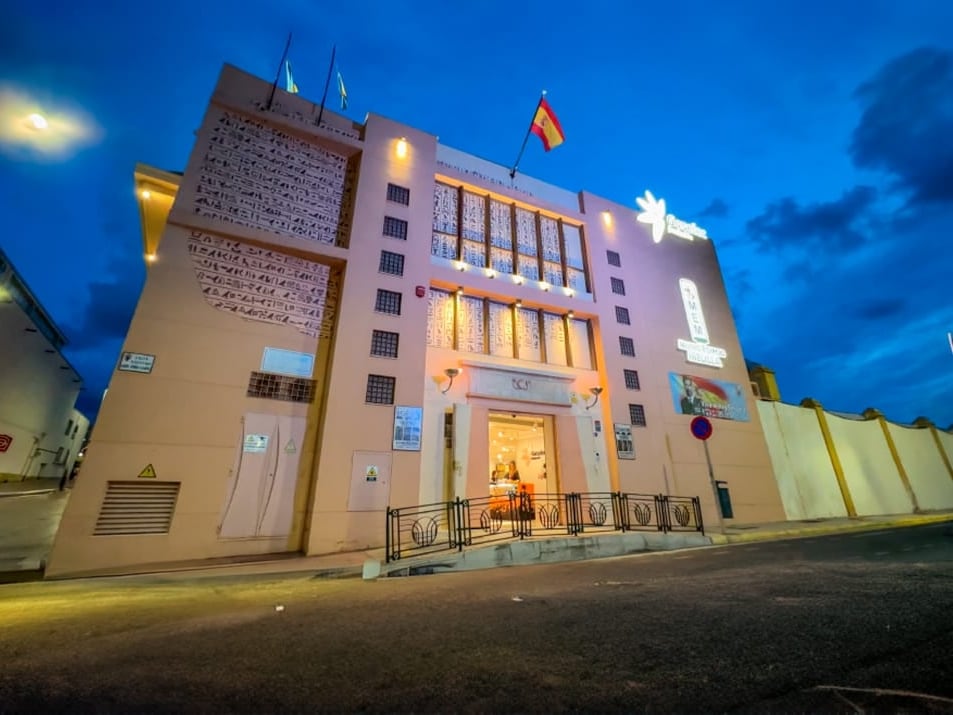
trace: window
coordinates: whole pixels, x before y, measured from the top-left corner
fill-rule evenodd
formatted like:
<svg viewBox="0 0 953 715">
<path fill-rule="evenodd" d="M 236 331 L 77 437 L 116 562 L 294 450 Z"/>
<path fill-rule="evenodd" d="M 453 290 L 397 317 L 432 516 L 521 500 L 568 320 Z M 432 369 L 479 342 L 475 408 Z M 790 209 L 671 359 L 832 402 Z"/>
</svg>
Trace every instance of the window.
<svg viewBox="0 0 953 715">
<path fill-rule="evenodd" d="M 620 255 L 618 252 L 607 250 L 607 261 L 609 265 L 617 267 L 621 267 L 621 262 Z"/>
<path fill-rule="evenodd" d="M 383 235 L 403 240 L 406 240 L 407 236 L 408 222 L 403 220 L 388 216 L 384 217 Z"/>
<path fill-rule="evenodd" d="M 255 371 L 251 373 L 246 395 L 251 397 L 305 403 L 312 403 L 314 396 L 316 381 L 308 379 Z"/>
<path fill-rule="evenodd" d="M 625 337 L 620 336 L 619 341 L 620 346 L 620 350 L 623 355 L 630 356 L 634 357 L 636 355 L 633 341 L 631 338 Z"/>
<path fill-rule="evenodd" d="M 620 279 L 612 277 L 611 279 L 611 288 L 613 293 L 620 295 L 625 295 L 625 289 L 624 282 Z"/>
<path fill-rule="evenodd" d="M 628 404 L 631 424 L 635 426 L 646 426 L 646 419 L 643 405 L 639 404 Z"/>
<path fill-rule="evenodd" d="M 630 319 L 629 312 L 625 307 L 615 306 L 615 313 L 617 322 L 621 324 L 630 325 Z"/>
<path fill-rule="evenodd" d="M 365 402 L 375 404 L 393 404 L 395 388 L 396 378 L 388 376 L 370 374 L 367 381 Z"/>
<path fill-rule="evenodd" d="M 65 431 L 65 436 L 69 436 L 71 431 L 73 427 L 73 423 L 72 419 L 69 419 Z"/>
<path fill-rule="evenodd" d="M 373 330 L 372 334 L 371 349 L 371 356 L 398 358 L 398 350 L 399 334 L 395 332 L 384 331 L 380 330 Z"/>
<path fill-rule="evenodd" d="M 402 294 L 398 292 L 390 291 L 382 289 L 378 289 L 375 305 L 375 311 L 389 314 L 400 315 L 401 311 L 401 304 Z"/>
<path fill-rule="evenodd" d="M 435 186 L 431 254 L 436 259 L 457 261 L 482 269 L 489 269 L 501 275 L 519 276 L 528 281 L 543 281 L 551 286 L 569 289 L 569 296 L 576 292 L 590 294 L 591 288 L 587 275 L 582 228 L 560 217 L 454 186 L 437 182 Z"/>
<path fill-rule="evenodd" d="M 636 370 L 624 369 L 624 379 L 626 388 L 635 390 L 639 390 L 640 388 L 639 376 Z"/>
<path fill-rule="evenodd" d="M 72 439 L 75 439 L 77 435 L 78 431 L 78 423 L 74 425 L 72 433 Z"/>
<path fill-rule="evenodd" d="M 402 187 L 388 182 L 387 189 L 387 200 L 404 205 L 409 205 L 410 191 L 408 188 Z"/>
<path fill-rule="evenodd" d="M 404 262 L 404 255 L 388 251 L 381 251 L 379 267 L 379 272 L 399 276 L 403 276 Z"/>
</svg>

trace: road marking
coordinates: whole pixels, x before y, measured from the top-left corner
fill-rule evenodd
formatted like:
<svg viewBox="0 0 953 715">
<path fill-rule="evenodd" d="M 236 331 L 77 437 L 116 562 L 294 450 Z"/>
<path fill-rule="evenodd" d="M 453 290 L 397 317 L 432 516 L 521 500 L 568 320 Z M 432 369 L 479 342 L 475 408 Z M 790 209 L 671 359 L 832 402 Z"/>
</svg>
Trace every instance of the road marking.
<svg viewBox="0 0 953 715">
<path fill-rule="evenodd" d="M 905 547 L 900 550 L 903 552 L 909 552 L 913 551 L 915 547 L 909 546 L 911 547 Z"/>
<path fill-rule="evenodd" d="M 931 548 L 935 545 L 932 543 L 929 543 L 921 545 L 922 546 L 920 547 L 924 549 Z"/>
<path fill-rule="evenodd" d="M 875 556 L 882 556 L 887 555 L 891 552 L 887 551 L 879 551 L 874 553 Z"/>
<path fill-rule="evenodd" d="M 675 557 L 675 560 L 680 560 L 693 558 L 693 556 L 687 555 L 683 556 L 679 556 Z"/>
</svg>

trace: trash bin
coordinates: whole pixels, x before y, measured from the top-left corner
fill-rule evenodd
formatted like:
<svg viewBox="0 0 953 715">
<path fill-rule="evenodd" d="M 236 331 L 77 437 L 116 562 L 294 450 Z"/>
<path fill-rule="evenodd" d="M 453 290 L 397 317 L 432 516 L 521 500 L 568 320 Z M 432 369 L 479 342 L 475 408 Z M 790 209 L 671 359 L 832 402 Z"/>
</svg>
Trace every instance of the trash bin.
<svg viewBox="0 0 953 715">
<path fill-rule="evenodd" d="M 716 481 L 716 485 L 720 509 L 723 518 L 733 518 L 733 514 L 729 491 L 727 485 L 726 481 Z"/>
</svg>

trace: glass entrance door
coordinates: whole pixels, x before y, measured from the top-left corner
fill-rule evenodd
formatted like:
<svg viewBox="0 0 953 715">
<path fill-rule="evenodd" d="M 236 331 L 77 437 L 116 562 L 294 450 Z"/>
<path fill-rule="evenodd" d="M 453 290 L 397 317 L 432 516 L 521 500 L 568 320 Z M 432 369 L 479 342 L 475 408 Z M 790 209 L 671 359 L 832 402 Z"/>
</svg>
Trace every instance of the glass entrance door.
<svg viewBox="0 0 953 715">
<path fill-rule="evenodd" d="M 523 488 L 532 495 L 558 491 L 553 446 L 553 431 L 552 418 L 548 416 L 516 413 L 491 413 L 489 417 L 489 458 L 490 470 L 488 491 L 490 496 L 503 497 Z"/>
</svg>

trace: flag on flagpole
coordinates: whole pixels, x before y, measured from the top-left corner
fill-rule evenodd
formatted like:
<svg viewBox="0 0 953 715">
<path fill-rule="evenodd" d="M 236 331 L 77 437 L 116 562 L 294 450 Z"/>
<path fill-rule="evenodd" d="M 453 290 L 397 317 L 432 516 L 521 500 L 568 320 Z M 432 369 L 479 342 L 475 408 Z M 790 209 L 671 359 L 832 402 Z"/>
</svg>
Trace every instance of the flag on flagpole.
<svg viewBox="0 0 953 715">
<path fill-rule="evenodd" d="M 293 94 L 297 94 L 299 91 L 297 86 L 293 79 L 290 60 L 285 61 L 286 88 L 285 86 L 286 91 Z"/>
<path fill-rule="evenodd" d="M 564 142 L 565 136 L 556 115 L 545 98 L 541 98 L 531 127 L 531 132 L 540 138 L 547 152 Z"/>
<path fill-rule="evenodd" d="M 348 105 L 348 96 L 341 72 L 338 69 L 337 74 L 337 80 L 338 90 L 340 97 L 342 111 L 347 109 Z"/>
</svg>

